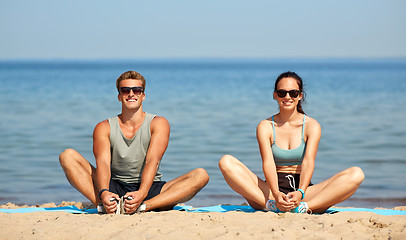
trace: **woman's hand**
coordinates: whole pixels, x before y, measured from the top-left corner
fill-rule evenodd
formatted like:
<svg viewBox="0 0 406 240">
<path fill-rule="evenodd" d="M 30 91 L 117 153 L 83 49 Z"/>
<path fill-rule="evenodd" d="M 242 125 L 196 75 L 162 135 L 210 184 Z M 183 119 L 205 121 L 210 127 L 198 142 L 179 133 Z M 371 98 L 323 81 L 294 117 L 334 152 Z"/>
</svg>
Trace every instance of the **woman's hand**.
<svg viewBox="0 0 406 240">
<path fill-rule="evenodd" d="M 297 191 L 293 191 L 295 192 L 290 192 L 286 195 L 289 202 L 294 204 L 294 207 L 292 208 L 296 208 L 300 204 L 302 196 L 301 192 Z"/>
<path fill-rule="evenodd" d="M 285 194 L 281 192 L 279 192 L 275 198 L 276 205 L 278 209 L 284 212 L 288 212 L 289 211 L 295 207 L 294 202 L 291 202 L 288 196 Z"/>
</svg>

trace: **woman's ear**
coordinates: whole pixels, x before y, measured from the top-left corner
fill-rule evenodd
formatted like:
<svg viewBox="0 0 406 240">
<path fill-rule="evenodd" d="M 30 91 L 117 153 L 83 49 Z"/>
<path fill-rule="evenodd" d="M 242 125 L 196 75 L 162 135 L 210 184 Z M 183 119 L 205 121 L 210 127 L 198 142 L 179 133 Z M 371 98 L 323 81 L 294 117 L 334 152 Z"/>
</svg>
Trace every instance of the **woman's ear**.
<svg viewBox="0 0 406 240">
<path fill-rule="evenodd" d="M 303 96 L 303 92 L 300 92 L 298 99 L 299 101 L 302 100 Z"/>
</svg>

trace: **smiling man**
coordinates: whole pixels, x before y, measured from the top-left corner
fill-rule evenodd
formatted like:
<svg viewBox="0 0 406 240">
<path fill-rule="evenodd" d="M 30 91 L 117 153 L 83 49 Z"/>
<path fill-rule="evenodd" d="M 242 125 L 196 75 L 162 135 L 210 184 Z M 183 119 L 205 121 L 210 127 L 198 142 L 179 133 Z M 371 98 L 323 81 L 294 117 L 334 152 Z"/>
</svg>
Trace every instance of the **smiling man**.
<svg viewBox="0 0 406 240">
<path fill-rule="evenodd" d="M 97 206 L 100 212 L 113 213 L 130 213 L 154 210 L 168 210 L 173 208 L 176 204 L 190 200 L 208 183 L 209 177 L 206 171 L 201 168 L 195 169 L 169 182 L 161 181 L 162 175 L 159 171 L 160 162 L 168 146 L 170 131 L 170 125 L 166 119 L 143 111 L 142 104 L 145 99 L 145 90 L 146 82 L 142 75 L 134 71 L 129 71 L 124 73 L 117 79 L 116 84 L 118 92 L 118 99 L 122 105 L 122 110 L 121 114 L 98 123 L 94 129 L 93 138 L 93 150 L 96 161 L 97 167 L 93 167 L 83 156 L 73 149 L 66 149 L 59 157 L 60 163 L 71 185 Z"/>
</svg>

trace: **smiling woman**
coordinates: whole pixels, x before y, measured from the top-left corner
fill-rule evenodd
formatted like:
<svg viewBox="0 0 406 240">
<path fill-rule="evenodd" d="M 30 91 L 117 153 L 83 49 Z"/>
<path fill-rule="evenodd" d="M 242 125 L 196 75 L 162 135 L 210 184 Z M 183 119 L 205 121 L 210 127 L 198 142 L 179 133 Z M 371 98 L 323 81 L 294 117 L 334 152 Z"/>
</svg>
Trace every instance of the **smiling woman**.
<svg viewBox="0 0 406 240">
<path fill-rule="evenodd" d="M 298 98 L 297 101 L 298 100 L 296 104 L 296 108 L 299 113 L 305 114 L 302 107 L 302 103 L 305 99 L 305 93 L 303 87 L 303 82 L 302 80 L 296 73 L 292 72 L 286 72 L 278 76 L 275 82 L 274 91 L 274 99 L 281 98 L 285 98 L 288 93 L 292 100 L 292 101 Z M 279 83 L 284 79 L 288 79 L 286 78 L 290 78 L 295 80 L 292 82 L 291 81 L 287 82 L 288 86 L 279 86 L 279 90 L 278 87 Z M 284 90 L 286 89 L 293 89 L 291 90 Z"/>
<path fill-rule="evenodd" d="M 260 122 L 257 128 L 257 138 L 261 154 L 265 181 L 258 177 L 241 162 L 236 158 L 230 155 L 223 156 L 218 163 L 226 181 L 232 189 L 243 196 L 254 209 L 267 210 L 275 212 L 283 212 L 306 213 L 313 212 L 322 213 L 330 207 L 348 198 L 353 194 L 364 179 L 363 171 L 358 167 L 352 167 L 341 172 L 323 182 L 314 185 L 310 182 L 314 171 L 315 159 L 321 135 L 321 127 L 316 120 L 305 115 L 301 105 L 303 94 L 303 81 L 295 72 L 284 72 L 276 79 L 273 97 L 279 104 L 279 113 L 267 119 Z"/>
</svg>

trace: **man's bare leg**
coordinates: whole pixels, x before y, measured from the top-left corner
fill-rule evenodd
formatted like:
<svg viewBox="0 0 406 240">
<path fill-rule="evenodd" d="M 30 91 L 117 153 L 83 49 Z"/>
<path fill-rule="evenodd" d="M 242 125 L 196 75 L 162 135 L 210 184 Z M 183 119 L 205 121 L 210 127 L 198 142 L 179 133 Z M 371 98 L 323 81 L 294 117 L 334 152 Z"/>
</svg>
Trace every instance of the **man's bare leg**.
<svg viewBox="0 0 406 240">
<path fill-rule="evenodd" d="M 88 199 L 96 206 L 99 202 L 96 183 L 96 170 L 83 156 L 73 149 L 67 149 L 62 153 L 60 154 L 59 159 L 61 165 L 70 184 L 81 193 Z"/>
<path fill-rule="evenodd" d="M 188 201 L 194 197 L 209 181 L 209 177 L 206 171 L 202 168 L 198 168 L 191 171 L 181 176 L 166 183 L 163 187 L 160 194 L 144 202 L 147 207 L 146 211 L 155 209 L 164 210 L 172 209 L 176 204 Z"/>
</svg>

